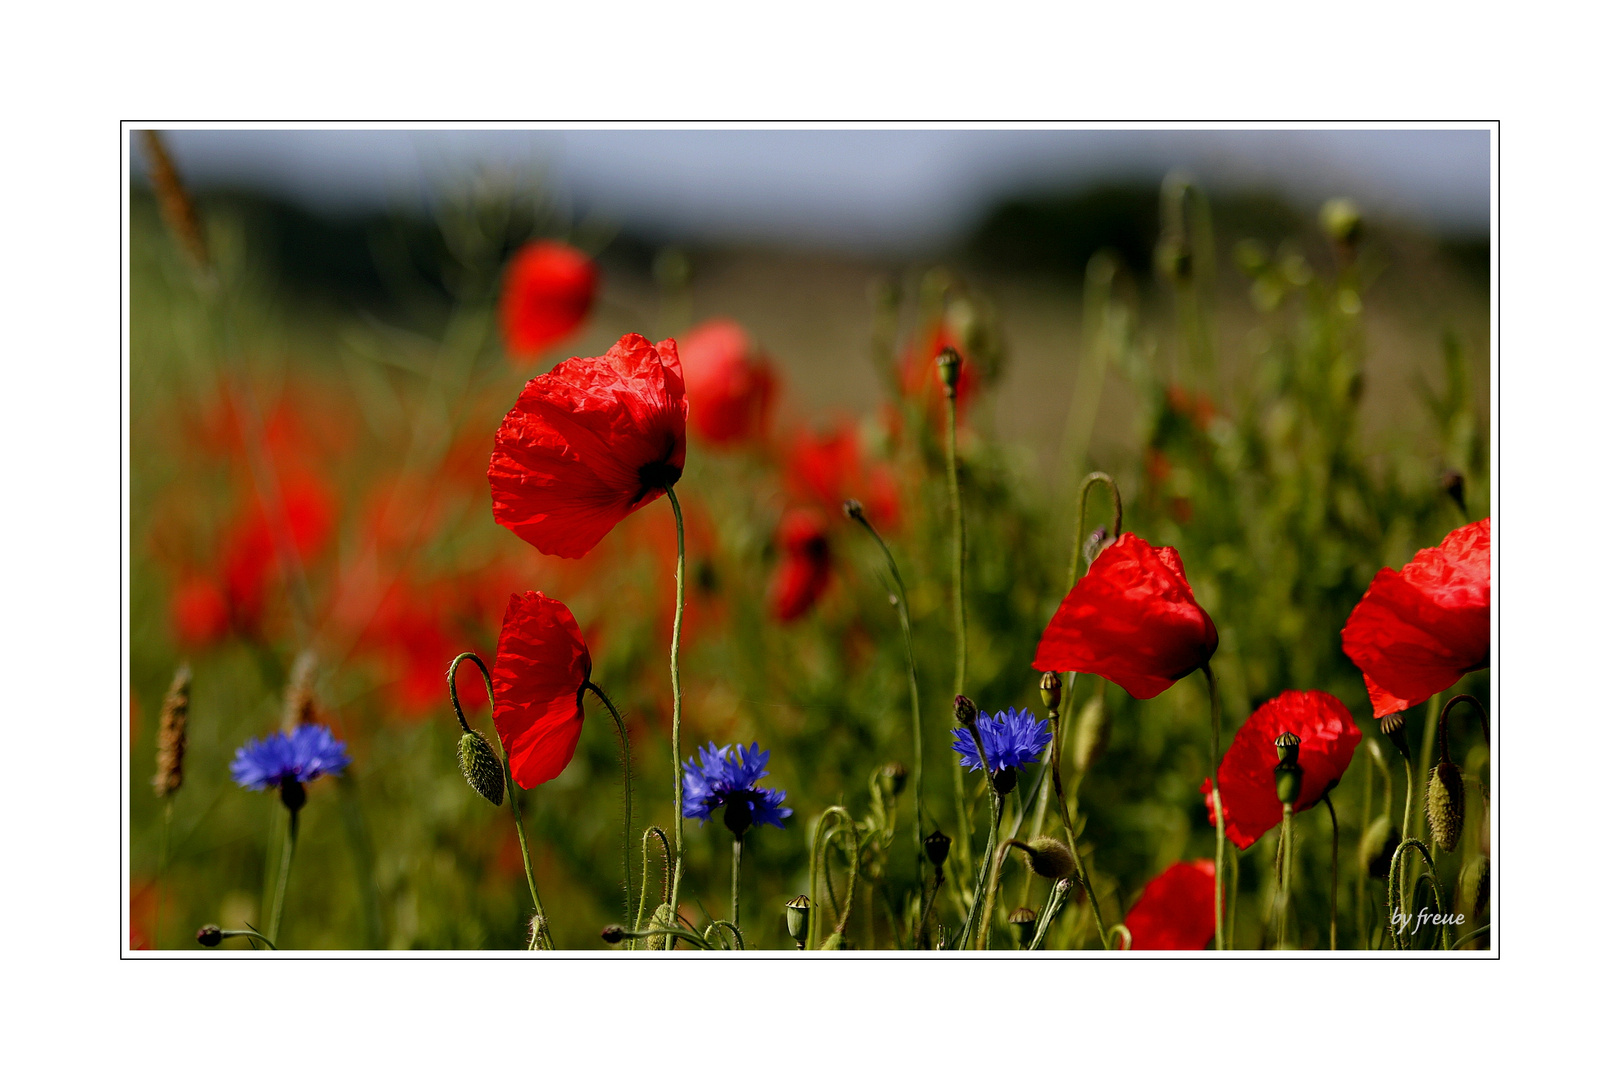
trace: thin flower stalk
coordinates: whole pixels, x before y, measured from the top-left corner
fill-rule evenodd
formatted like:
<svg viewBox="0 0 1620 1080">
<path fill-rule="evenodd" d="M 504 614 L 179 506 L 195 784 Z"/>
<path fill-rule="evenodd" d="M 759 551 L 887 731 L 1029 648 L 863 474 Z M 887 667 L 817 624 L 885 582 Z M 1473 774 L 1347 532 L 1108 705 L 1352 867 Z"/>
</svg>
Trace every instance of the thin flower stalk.
<svg viewBox="0 0 1620 1080">
<path fill-rule="evenodd" d="M 685 558 L 684 522 L 680 506 L 672 485 L 666 485 L 664 489 L 669 498 L 675 520 L 677 549 L 675 576 L 675 603 L 670 652 L 670 666 L 673 698 L 672 715 L 672 758 L 674 781 L 675 838 L 674 867 L 671 880 L 669 905 L 678 912 L 679 894 L 684 868 L 684 829 L 682 807 L 682 760 L 680 738 L 682 711 L 682 696 L 679 665 L 679 649 L 684 612 Z M 666 948 L 673 948 L 673 937 L 666 940 Z"/>
</svg>

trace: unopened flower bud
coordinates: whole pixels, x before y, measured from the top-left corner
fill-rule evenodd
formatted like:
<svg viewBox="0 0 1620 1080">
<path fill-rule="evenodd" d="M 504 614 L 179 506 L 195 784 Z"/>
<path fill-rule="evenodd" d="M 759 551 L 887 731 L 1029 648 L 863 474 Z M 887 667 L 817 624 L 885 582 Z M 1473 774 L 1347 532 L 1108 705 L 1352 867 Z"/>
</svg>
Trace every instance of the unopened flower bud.
<svg viewBox="0 0 1620 1080">
<path fill-rule="evenodd" d="M 1078 722 L 1078 730 L 1072 763 L 1078 773 L 1087 773 L 1108 749 L 1111 733 L 1111 717 L 1107 710 L 1103 693 L 1099 690 L 1083 705 Z"/>
<path fill-rule="evenodd" d="M 864 505 L 857 499 L 851 498 L 845 500 L 843 504 L 843 511 L 846 517 L 852 520 L 861 521 L 864 517 Z"/>
<path fill-rule="evenodd" d="M 1073 855 L 1065 842 L 1054 837 L 1042 836 L 1023 848 L 1028 866 L 1035 874 L 1048 879 L 1065 879 L 1076 871 L 1076 865 Z"/>
<path fill-rule="evenodd" d="M 964 695 L 957 695 L 954 700 L 953 707 L 953 712 L 956 722 L 965 727 L 970 727 L 976 722 L 978 710 L 974 702 Z"/>
<path fill-rule="evenodd" d="M 840 951 L 845 950 L 845 937 L 843 933 L 835 930 L 824 942 L 821 946 L 821 950 Z"/>
<path fill-rule="evenodd" d="M 1354 246 L 1362 236 L 1363 220 L 1358 206 L 1348 198 L 1333 198 L 1324 203 L 1319 216 L 1321 226 L 1328 237 L 1334 242 L 1348 246 Z"/>
<path fill-rule="evenodd" d="M 897 798 L 905 789 L 909 775 L 909 771 L 903 763 L 896 761 L 887 762 L 879 771 L 878 780 L 880 788 L 888 798 Z"/>
<path fill-rule="evenodd" d="M 1054 712 L 1060 707 L 1062 700 L 1062 682 L 1057 673 L 1048 671 L 1042 674 L 1039 686 L 1043 703 L 1049 711 Z"/>
<path fill-rule="evenodd" d="M 1405 721 L 1404 714 L 1400 712 L 1393 712 L 1380 720 L 1380 729 L 1401 754 L 1403 758 L 1410 759 L 1410 750 L 1405 733 Z"/>
<path fill-rule="evenodd" d="M 623 926 L 616 924 L 609 924 L 602 929 L 601 934 L 602 939 L 610 945 L 619 943 L 626 939 L 627 935 Z"/>
<path fill-rule="evenodd" d="M 223 934 L 221 928 L 216 925 L 209 924 L 202 927 L 196 932 L 196 939 L 202 946 L 210 948 L 217 947 L 223 940 Z"/>
<path fill-rule="evenodd" d="M 462 734 L 457 752 L 458 765 L 466 781 L 477 793 L 496 806 L 502 805 L 505 792 L 505 775 L 501 762 L 485 736 L 481 732 L 469 731 Z"/>
<path fill-rule="evenodd" d="M 1027 948 L 1034 935 L 1037 916 L 1034 911 L 1026 907 L 1019 907 L 1009 914 L 1008 921 L 1017 943 L 1020 948 Z"/>
<path fill-rule="evenodd" d="M 941 350 L 936 359 L 940 378 L 948 398 L 955 398 L 963 360 L 954 348 L 947 346 Z"/>
<path fill-rule="evenodd" d="M 801 894 L 786 904 L 786 919 L 787 931 L 800 950 L 804 949 L 807 935 L 811 903 L 808 897 Z"/>
<path fill-rule="evenodd" d="M 1087 536 L 1082 548 L 1082 554 L 1088 568 L 1109 543 L 1107 526 L 1099 526 Z"/>
<path fill-rule="evenodd" d="M 931 834 L 924 838 L 923 845 L 925 853 L 929 861 L 937 868 L 942 868 L 948 856 L 952 841 L 950 837 L 936 829 Z"/>
<path fill-rule="evenodd" d="M 1400 841 L 1400 837 L 1387 815 L 1381 815 L 1371 823 L 1361 839 L 1359 857 L 1363 871 L 1370 877 L 1379 880 L 1388 880 L 1393 854 Z"/>
<path fill-rule="evenodd" d="M 1441 481 L 1441 490 L 1452 499 L 1466 517 L 1467 511 L 1465 496 L 1465 480 L 1462 474 L 1455 470 L 1449 470 L 1443 474 Z"/>
<path fill-rule="evenodd" d="M 1452 762 L 1442 760 L 1431 771 L 1427 795 L 1427 818 L 1430 831 L 1440 849 L 1449 852 L 1455 850 L 1464 822 L 1464 791 L 1460 769 Z"/>
</svg>

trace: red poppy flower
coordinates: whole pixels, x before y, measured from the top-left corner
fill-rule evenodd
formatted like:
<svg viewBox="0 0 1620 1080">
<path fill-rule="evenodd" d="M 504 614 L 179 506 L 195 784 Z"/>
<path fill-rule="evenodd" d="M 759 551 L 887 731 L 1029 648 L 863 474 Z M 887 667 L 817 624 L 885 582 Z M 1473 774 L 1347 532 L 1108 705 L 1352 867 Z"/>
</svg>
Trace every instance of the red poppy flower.
<svg viewBox="0 0 1620 1080">
<path fill-rule="evenodd" d="M 777 542 L 785 554 L 771 582 L 769 593 L 771 611 L 776 619 L 783 622 L 793 621 L 810 609 L 824 592 L 830 580 L 830 551 L 825 520 L 818 512 L 796 508 L 785 515 L 778 530 Z"/>
<path fill-rule="evenodd" d="M 1402 570 L 1380 569 L 1341 632 L 1344 650 L 1362 671 L 1378 718 L 1450 688 L 1464 674 L 1490 664 L 1490 518 L 1450 532 L 1439 547 L 1420 550 Z"/>
<path fill-rule="evenodd" d="M 681 475 L 685 462 L 687 401 L 681 366 L 673 338 L 654 345 L 637 334 L 623 336 L 602 358 L 571 358 L 528 382 L 498 430 L 488 470 L 495 519 L 545 554 L 577 559 L 587 553 L 624 517 L 655 499 Z"/>
<path fill-rule="evenodd" d="M 557 777 L 573 758 L 583 727 L 582 697 L 591 669 L 590 655 L 573 615 L 565 605 L 536 591 L 511 595 L 503 621 L 491 678 L 495 692 L 494 719 L 497 732 L 509 755 L 512 776 L 526 790 Z"/>
<path fill-rule="evenodd" d="M 1221 761 L 1218 773 L 1227 835 L 1241 851 L 1283 820 L 1283 809 L 1276 793 L 1275 767 L 1278 761 L 1275 739 L 1286 730 L 1301 738 L 1298 763 L 1303 771 L 1300 796 L 1294 808 L 1299 812 L 1313 805 L 1347 769 L 1362 736 L 1345 705 L 1334 695 L 1318 690 L 1304 691 L 1288 690 L 1257 709 L 1239 729 Z M 1202 785 L 1210 822 L 1214 825 L 1214 811 L 1209 778 Z"/>
<path fill-rule="evenodd" d="M 701 438 L 721 446 L 764 435 L 778 382 L 769 363 L 757 355 L 745 330 L 733 320 L 718 318 L 700 324 L 682 338 L 680 349 L 693 422 Z"/>
<path fill-rule="evenodd" d="M 194 576 L 177 586 L 170 598 L 170 619 L 176 637 L 182 645 L 188 648 L 206 647 L 223 639 L 230 631 L 230 608 L 224 593 L 217 584 L 205 577 Z"/>
<path fill-rule="evenodd" d="M 581 252 L 563 243 L 546 240 L 531 243 L 519 250 L 508 265 L 500 307 L 500 317 L 509 353 L 518 358 L 531 357 L 566 337 L 584 320 L 593 302 L 597 283 L 596 266 Z"/>
<path fill-rule="evenodd" d="M 1195 601 L 1178 553 L 1171 547 L 1152 547 L 1127 531 L 1106 547 L 1067 595 L 1044 631 L 1032 666 L 1038 671 L 1068 671 L 1100 674 L 1139 699 L 1155 697 L 1181 678 L 1205 665 L 1217 649 L 1218 633 L 1208 614 Z"/>
<path fill-rule="evenodd" d="M 899 512 L 898 490 L 891 472 L 880 464 L 868 464 L 864 459 L 854 424 L 844 420 L 824 436 L 801 430 L 794 436 L 789 451 L 787 466 L 787 486 L 799 497 L 817 504 L 830 516 L 841 515 L 843 503 L 852 496 L 863 503 L 866 516 L 879 531 L 888 529 L 898 524 Z"/>
<path fill-rule="evenodd" d="M 1124 924 L 1131 934 L 1130 950 L 1204 950 L 1215 935 L 1215 866 L 1212 859 L 1172 864 L 1145 887 L 1142 895 L 1126 916 Z"/>
</svg>

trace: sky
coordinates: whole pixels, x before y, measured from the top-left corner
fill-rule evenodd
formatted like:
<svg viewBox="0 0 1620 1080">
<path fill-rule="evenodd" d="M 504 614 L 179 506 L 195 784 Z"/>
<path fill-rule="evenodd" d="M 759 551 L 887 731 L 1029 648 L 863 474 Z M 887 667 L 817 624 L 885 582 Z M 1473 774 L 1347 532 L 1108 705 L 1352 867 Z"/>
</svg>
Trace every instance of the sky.
<svg viewBox="0 0 1620 1080">
<path fill-rule="evenodd" d="M 544 176 L 578 213 L 595 213 L 655 238 L 688 241 L 765 241 L 887 252 L 936 248 L 969 230 L 989 207 L 1008 196 L 1074 189 L 1118 179 L 1155 180 L 1180 167 L 1214 190 L 1272 189 L 1310 208 L 1329 196 L 1349 195 L 1370 211 L 1440 233 L 1487 235 L 1490 221 L 1490 133 L 1483 130 L 478 130 L 190 130 L 170 132 L 170 146 L 183 175 L 198 188 L 246 187 L 292 200 L 317 211 L 339 214 L 402 205 L 422 206 L 452 181 L 482 167 Z M 132 141 L 132 173 L 144 174 L 138 140 Z"/>
</svg>

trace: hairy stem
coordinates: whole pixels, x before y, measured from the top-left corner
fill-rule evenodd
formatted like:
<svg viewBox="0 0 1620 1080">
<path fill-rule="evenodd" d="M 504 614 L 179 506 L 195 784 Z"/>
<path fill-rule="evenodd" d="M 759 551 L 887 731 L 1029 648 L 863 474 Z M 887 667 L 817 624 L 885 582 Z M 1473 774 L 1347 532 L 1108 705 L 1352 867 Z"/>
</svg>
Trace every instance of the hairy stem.
<svg viewBox="0 0 1620 1080">
<path fill-rule="evenodd" d="M 682 699 L 679 666 L 679 648 L 684 610 L 684 585 L 685 557 L 684 524 L 681 509 L 672 485 L 666 485 L 664 489 L 670 501 L 676 524 L 677 552 L 675 575 L 675 604 L 670 653 L 670 666 L 673 696 L 672 719 L 672 760 L 673 764 L 675 849 L 670 901 L 672 911 L 678 911 L 679 891 L 684 868 L 684 832 L 682 810 L 682 762 L 680 746 Z M 673 948 L 673 938 L 666 939 L 666 948 Z"/>
<path fill-rule="evenodd" d="M 631 755 L 626 726 L 620 713 L 602 689 L 588 680 L 584 686 L 594 693 L 612 715 L 620 740 L 622 775 L 623 886 L 623 910 L 626 921 L 630 916 L 630 901 L 632 854 L 632 780 Z"/>
<path fill-rule="evenodd" d="M 1211 786 L 1213 806 L 1215 814 L 1216 844 L 1215 870 L 1216 874 L 1215 903 L 1216 951 L 1226 949 L 1226 938 L 1223 919 L 1225 877 L 1224 873 L 1225 823 L 1218 777 L 1220 761 L 1220 713 L 1216 681 L 1210 666 L 1207 662 L 1201 669 L 1206 679 L 1211 718 L 1212 754 Z"/>
</svg>

